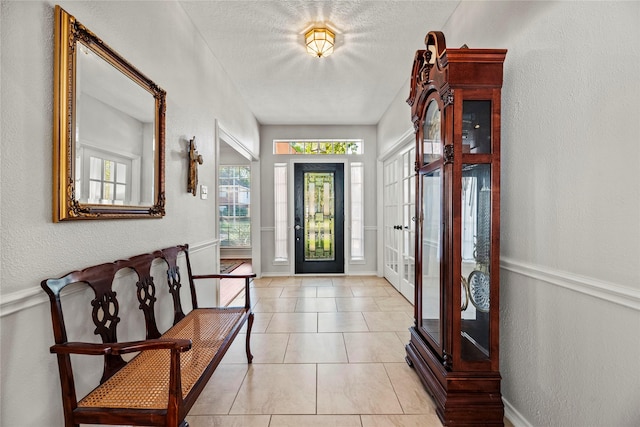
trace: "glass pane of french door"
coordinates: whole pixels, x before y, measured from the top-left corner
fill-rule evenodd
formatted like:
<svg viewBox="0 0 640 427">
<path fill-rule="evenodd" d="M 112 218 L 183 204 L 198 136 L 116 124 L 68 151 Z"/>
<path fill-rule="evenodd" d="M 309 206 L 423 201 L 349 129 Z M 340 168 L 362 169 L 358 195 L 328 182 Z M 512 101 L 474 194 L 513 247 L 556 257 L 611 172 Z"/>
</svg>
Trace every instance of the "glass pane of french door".
<svg viewBox="0 0 640 427">
<path fill-rule="evenodd" d="M 397 169 L 398 161 L 396 157 L 385 162 L 383 170 L 384 172 L 383 195 L 384 213 L 384 275 L 387 279 L 396 289 L 400 289 L 399 277 L 400 241 L 401 236 L 398 230 L 398 225 L 401 223 L 398 217 L 400 192 L 399 190 L 400 186 Z"/>
<path fill-rule="evenodd" d="M 402 217 L 401 221 L 402 229 L 402 273 L 400 281 L 400 291 L 410 303 L 414 303 L 415 291 L 415 258 L 416 208 L 415 204 L 416 188 L 416 178 L 414 169 L 415 161 L 415 148 L 413 148 L 402 155 L 401 159 L 402 167 Z"/>
</svg>

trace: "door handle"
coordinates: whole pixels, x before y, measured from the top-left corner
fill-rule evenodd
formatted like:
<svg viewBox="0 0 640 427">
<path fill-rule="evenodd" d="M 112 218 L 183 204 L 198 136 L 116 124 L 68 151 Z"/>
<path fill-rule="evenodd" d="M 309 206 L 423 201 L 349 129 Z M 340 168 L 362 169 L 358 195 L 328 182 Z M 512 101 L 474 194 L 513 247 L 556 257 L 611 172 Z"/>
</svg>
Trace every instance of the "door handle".
<svg viewBox="0 0 640 427">
<path fill-rule="evenodd" d="M 295 227 L 294 227 L 296 231 L 298 231 L 302 228 L 301 227 L 300 225 L 295 225 Z"/>
</svg>

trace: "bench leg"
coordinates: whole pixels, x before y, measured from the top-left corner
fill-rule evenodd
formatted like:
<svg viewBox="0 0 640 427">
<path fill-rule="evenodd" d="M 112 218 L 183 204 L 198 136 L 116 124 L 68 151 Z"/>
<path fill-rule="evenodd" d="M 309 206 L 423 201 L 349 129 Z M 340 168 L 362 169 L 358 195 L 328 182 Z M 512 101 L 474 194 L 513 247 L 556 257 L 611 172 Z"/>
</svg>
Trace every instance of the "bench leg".
<svg viewBox="0 0 640 427">
<path fill-rule="evenodd" d="M 253 356 L 250 349 L 250 337 L 253 323 L 254 319 L 254 315 L 252 312 L 249 314 L 247 327 L 246 342 L 246 351 L 248 365 L 252 363 Z"/>
</svg>

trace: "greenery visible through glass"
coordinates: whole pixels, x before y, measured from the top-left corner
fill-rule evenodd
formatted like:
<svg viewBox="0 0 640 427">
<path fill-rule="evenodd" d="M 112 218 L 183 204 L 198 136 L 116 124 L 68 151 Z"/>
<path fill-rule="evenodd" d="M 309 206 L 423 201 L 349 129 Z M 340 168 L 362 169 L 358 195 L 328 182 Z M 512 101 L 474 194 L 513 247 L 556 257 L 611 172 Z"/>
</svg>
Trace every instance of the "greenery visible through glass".
<svg viewBox="0 0 640 427">
<path fill-rule="evenodd" d="M 274 140 L 274 154 L 296 154 L 319 155 L 347 155 L 362 154 L 362 140 L 358 139 L 352 140 Z"/>
<path fill-rule="evenodd" d="M 221 247 L 249 247 L 251 243 L 250 212 L 250 166 L 221 166 L 219 172 L 219 222 Z"/>
<path fill-rule="evenodd" d="M 334 174 L 323 172 L 306 172 L 304 176 L 304 239 L 305 261 L 333 261 L 335 257 L 335 236 L 334 232 L 335 210 Z"/>
</svg>

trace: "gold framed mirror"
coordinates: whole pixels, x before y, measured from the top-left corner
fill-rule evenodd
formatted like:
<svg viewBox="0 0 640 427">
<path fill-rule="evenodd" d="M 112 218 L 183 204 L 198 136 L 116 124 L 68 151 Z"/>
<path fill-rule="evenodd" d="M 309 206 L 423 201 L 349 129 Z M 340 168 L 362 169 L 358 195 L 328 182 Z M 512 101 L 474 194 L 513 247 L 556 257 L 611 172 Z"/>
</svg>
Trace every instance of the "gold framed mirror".
<svg viewBox="0 0 640 427">
<path fill-rule="evenodd" d="M 123 218 L 161 218 L 165 213 L 164 172 L 166 92 L 139 71 L 62 8 L 55 5 L 54 44 L 53 191 L 53 221 Z"/>
</svg>

